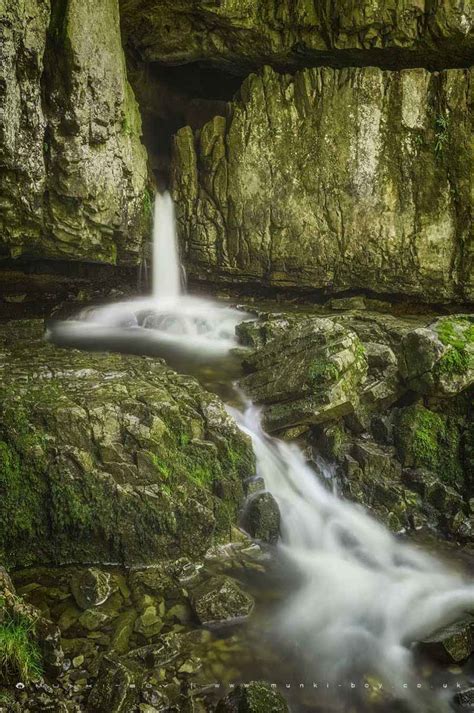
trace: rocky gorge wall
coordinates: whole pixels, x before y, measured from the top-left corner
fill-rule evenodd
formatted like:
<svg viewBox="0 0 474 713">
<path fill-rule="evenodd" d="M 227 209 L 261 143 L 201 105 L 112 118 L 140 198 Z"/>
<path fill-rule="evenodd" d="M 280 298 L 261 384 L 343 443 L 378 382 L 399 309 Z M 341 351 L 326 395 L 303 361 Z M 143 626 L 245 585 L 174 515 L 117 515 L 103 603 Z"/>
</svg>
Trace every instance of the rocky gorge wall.
<svg viewBox="0 0 474 713">
<path fill-rule="evenodd" d="M 200 0 L 190 3 L 186 0 L 121 0 L 122 25 L 127 43 L 137 50 L 145 61 L 160 61 L 171 65 L 205 60 L 228 66 L 234 73 L 246 72 L 265 63 L 288 68 L 315 64 L 337 66 L 377 65 L 393 69 L 403 67 L 427 67 L 435 69 L 468 65 L 472 61 L 474 10 L 470 4 L 461 0 L 366 0 L 362 2 L 347 0 Z"/>
<path fill-rule="evenodd" d="M 143 238 L 149 226 L 146 151 L 140 140 L 141 120 L 131 87 L 128 83 L 120 33 L 118 4 L 116 0 L 94 3 L 89 0 L 52 0 L 5 0 L 0 17 L 0 254 L 109 262 L 137 262 Z"/>
<path fill-rule="evenodd" d="M 259 283 L 272 287 L 319 288 L 336 291 L 358 288 L 381 292 L 413 295 L 428 301 L 471 300 L 473 296 L 470 203 L 472 167 L 469 110 L 472 105 L 472 71 L 462 69 L 431 73 L 421 68 L 395 72 L 370 67 L 340 69 L 310 68 L 291 76 L 279 74 L 268 68 L 244 81 L 239 98 L 228 106 L 226 117 L 216 117 L 195 135 L 186 127 L 176 135 L 173 186 L 190 274 L 211 281 Z"/>
</svg>

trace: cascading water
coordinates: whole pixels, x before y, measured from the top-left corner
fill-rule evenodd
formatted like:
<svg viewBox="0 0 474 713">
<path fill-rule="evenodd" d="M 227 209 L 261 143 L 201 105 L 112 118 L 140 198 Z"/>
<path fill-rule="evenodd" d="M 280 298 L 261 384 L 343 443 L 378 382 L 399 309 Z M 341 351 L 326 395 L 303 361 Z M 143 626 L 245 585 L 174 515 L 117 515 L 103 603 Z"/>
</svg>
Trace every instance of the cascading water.
<svg viewBox="0 0 474 713">
<path fill-rule="evenodd" d="M 211 301 L 182 294 L 181 285 L 181 273 L 173 203 L 169 193 L 157 194 L 155 201 L 153 236 L 153 292 L 151 298 L 140 298 L 98 307 L 84 309 L 77 318 L 54 323 L 49 326 L 46 337 L 60 346 L 75 346 L 81 348 L 123 350 L 129 352 L 155 354 L 168 358 L 176 357 L 180 353 L 199 362 L 220 358 L 235 346 L 235 326 L 245 318 L 245 313 Z"/>
<path fill-rule="evenodd" d="M 320 673 L 330 680 L 354 669 L 376 673 L 385 682 L 399 688 L 409 678 L 411 660 L 410 645 L 439 628 L 474 610 L 474 589 L 459 576 L 448 572 L 433 558 L 394 537 L 359 506 L 341 500 L 321 484 L 297 447 L 270 438 L 261 430 L 259 410 L 250 404 L 244 413 L 231 409 L 239 425 L 252 439 L 259 473 L 280 507 L 282 519 L 280 550 L 300 574 L 292 596 L 274 623 L 281 635 L 298 642 L 317 662 Z M 57 323 L 48 331 L 48 337 L 57 344 L 102 349 L 107 348 L 153 354 L 173 358 L 178 354 L 204 361 L 227 354 L 235 344 L 235 326 L 246 317 L 245 313 L 216 303 L 181 294 L 180 273 L 172 199 L 167 195 L 157 197 L 155 209 L 153 291 L 152 298 L 128 301 L 83 311 L 78 319 Z M 439 699 L 424 710 L 443 710 L 444 702 Z M 422 709 L 417 702 L 414 710 Z"/>
<path fill-rule="evenodd" d="M 230 409 L 239 425 L 252 439 L 259 475 L 278 503 L 281 514 L 281 531 L 280 550 L 299 574 L 298 586 L 274 622 L 279 635 L 298 642 L 298 648 L 305 651 L 308 664 L 326 681 L 342 680 L 353 672 L 374 674 L 400 698 L 414 695 L 415 685 L 404 688 L 404 684 L 413 683 L 411 645 L 474 610 L 474 587 L 465 582 L 463 578 L 448 571 L 434 558 L 393 536 L 361 507 L 340 499 L 320 482 L 306 462 L 298 447 L 268 437 L 261 428 L 259 409 L 250 404 L 243 413 Z M 417 695 L 415 710 L 450 710 L 442 698 L 434 703 L 432 697 L 426 705 Z"/>
<path fill-rule="evenodd" d="M 158 300 L 163 298 L 176 299 L 181 295 L 181 275 L 177 236 L 175 225 L 174 204 L 171 195 L 167 192 L 162 194 L 157 193 L 155 199 L 153 233 L 153 263 L 152 270 L 153 278 L 152 282 L 153 296 Z"/>
</svg>

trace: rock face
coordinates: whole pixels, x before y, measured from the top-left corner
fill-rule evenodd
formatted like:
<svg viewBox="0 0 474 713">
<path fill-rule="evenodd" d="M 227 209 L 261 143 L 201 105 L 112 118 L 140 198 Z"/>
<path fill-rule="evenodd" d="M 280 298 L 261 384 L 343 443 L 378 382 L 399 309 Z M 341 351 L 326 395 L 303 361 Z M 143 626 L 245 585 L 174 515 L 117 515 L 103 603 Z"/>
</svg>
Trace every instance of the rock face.
<svg viewBox="0 0 474 713">
<path fill-rule="evenodd" d="M 249 441 L 243 436 L 218 399 L 203 390 L 193 378 L 177 375 L 158 360 L 58 350 L 43 341 L 40 323 L 8 323 L 0 331 L 0 490 L 2 501 L 0 520 L 0 559 L 11 566 L 43 562 L 148 562 L 177 553 L 202 554 L 215 539 L 228 534 L 243 497 L 243 480 L 253 473 L 253 455 Z M 103 598 L 103 584 L 91 577 L 90 597 Z"/>
<path fill-rule="evenodd" d="M 260 75 L 251 75 L 242 86 L 239 99 L 228 106 L 227 117 L 215 117 L 196 136 L 186 127 L 176 135 L 173 180 L 181 235 L 189 273 L 197 279 L 291 287 L 298 289 L 323 288 L 330 292 L 359 287 L 377 292 L 416 295 L 420 300 L 444 301 L 474 298 L 470 234 L 470 207 L 469 112 L 472 73 L 467 70 L 449 70 L 434 74 L 422 69 L 389 72 L 372 67 L 340 69 L 321 68 L 305 69 L 293 77 L 265 68 Z"/>
<path fill-rule="evenodd" d="M 142 0 L 120 0 L 123 29 L 129 42 L 145 60 L 176 64 L 206 60 L 239 71 L 265 62 L 286 66 L 316 63 L 356 65 L 361 64 L 380 64 L 384 66 L 429 66 L 433 68 L 467 63 L 474 45 L 472 37 L 474 14 L 470 5 L 459 0 L 447 3 L 442 1 L 386 0 L 343 3 L 336 1 L 283 0 L 273 4 L 262 0 L 227 0 L 216 2 L 197 0 L 191 4 L 186 0 L 158 0 L 152 3 Z"/>
<path fill-rule="evenodd" d="M 471 541 L 474 534 L 473 491 L 472 366 L 473 331 L 470 318 L 462 314 L 436 319 L 419 317 L 401 318 L 370 311 L 371 301 L 363 304 L 348 301 L 344 307 L 358 306 L 356 310 L 319 308 L 324 317 L 295 312 L 288 314 L 262 314 L 259 320 L 240 324 L 238 336 L 252 350 L 245 360 L 249 374 L 241 379 L 241 388 L 264 407 L 263 417 L 266 428 L 288 438 L 301 438 L 309 455 L 313 450 L 336 464 L 341 494 L 365 505 L 394 531 L 417 528 L 429 524 L 461 541 Z"/>
<path fill-rule="evenodd" d="M 137 262 L 143 239 L 148 230 L 150 202 L 146 187 L 147 177 L 146 152 L 140 141 L 141 120 L 127 76 L 121 42 L 117 0 L 95 3 L 90 0 L 55 1 L 50 8 L 50 0 L 8 0 L 2 6 L 0 22 L 0 187 L 0 253 L 14 257 L 22 255 L 110 262 Z"/>
<path fill-rule="evenodd" d="M 304 320 L 247 358 L 244 363 L 245 368 L 252 373 L 242 379 L 240 383 L 245 393 L 257 402 L 267 404 L 264 416 L 265 427 L 273 432 L 296 426 L 319 423 L 351 413 L 359 401 L 359 386 L 366 376 L 367 366 L 363 347 L 356 334 L 329 320 L 314 318 Z"/>
<path fill-rule="evenodd" d="M 449 396 L 459 393 L 474 383 L 474 317 L 467 315 L 453 318 L 449 317 L 442 318 L 425 328 L 414 330 L 405 336 L 402 343 L 403 353 L 403 367 L 404 375 L 412 389 L 423 394 L 442 393 Z"/>
</svg>

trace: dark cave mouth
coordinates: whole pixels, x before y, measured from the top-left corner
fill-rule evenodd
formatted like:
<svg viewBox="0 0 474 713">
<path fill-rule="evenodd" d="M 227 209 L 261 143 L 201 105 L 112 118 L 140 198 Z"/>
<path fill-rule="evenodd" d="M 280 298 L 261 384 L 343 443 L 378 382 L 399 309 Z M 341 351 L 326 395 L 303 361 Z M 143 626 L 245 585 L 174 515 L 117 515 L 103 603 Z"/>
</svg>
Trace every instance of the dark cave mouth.
<svg viewBox="0 0 474 713">
<path fill-rule="evenodd" d="M 130 80 L 139 104 L 142 120 L 143 142 L 147 149 L 151 168 L 160 189 L 169 188 L 169 176 L 174 135 L 184 126 L 189 126 L 196 132 L 215 116 L 226 114 L 226 104 L 234 98 L 247 74 L 235 74 L 205 62 L 199 62 L 175 66 L 170 66 L 157 63 L 132 63 L 129 72 Z"/>
</svg>

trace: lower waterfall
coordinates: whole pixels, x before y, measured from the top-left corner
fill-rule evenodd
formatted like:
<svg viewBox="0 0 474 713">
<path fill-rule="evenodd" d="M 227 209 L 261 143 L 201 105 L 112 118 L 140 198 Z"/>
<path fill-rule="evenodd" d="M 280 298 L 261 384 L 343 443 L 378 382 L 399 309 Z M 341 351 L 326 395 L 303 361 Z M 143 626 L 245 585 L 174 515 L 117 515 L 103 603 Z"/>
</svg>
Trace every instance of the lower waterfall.
<svg viewBox="0 0 474 713">
<path fill-rule="evenodd" d="M 251 437 L 256 458 L 258 473 L 277 502 L 281 513 L 281 537 L 277 547 L 300 574 L 298 584 L 275 622 L 280 635 L 295 641 L 316 661 L 319 673 L 330 681 L 354 671 L 362 674 L 369 672 L 397 691 L 398 697 L 408 699 L 402 685 L 410 680 L 412 661 L 411 645 L 474 609 L 474 587 L 460 576 L 449 571 L 433 557 L 394 536 L 360 506 L 341 499 L 321 483 L 298 447 L 268 436 L 262 431 L 259 408 L 249 403 L 243 411 L 228 407 L 241 429 Z M 168 358 L 183 354 L 192 360 L 207 361 L 224 356 L 236 345 L 235 326 L 249 316 L 243 312 L 211 301 L 180 294 L 179 283 L 180 271 L 171 198 L 157 198 L 155 220 L 165 222 L 155 232 L 155 239 L 165 241 L 169 253 L 164 255 L 162 243 L 154 246 L 155 261 L 165 261 L 159 270 L 155 264 L 154 276 L 166 274 L 165 285 L 154 284 L 153 296 L 84 310 L 77 318 L 57 323 L 49 329 L 47 337 L 59 345 L 103 349 L 105 344 L 109 348 L 156 354 Z M 412 692 L 409 703 L 415 711 L 449 710 L 448 702 L 434 692 L 425 707 Z"/>
</svg>

